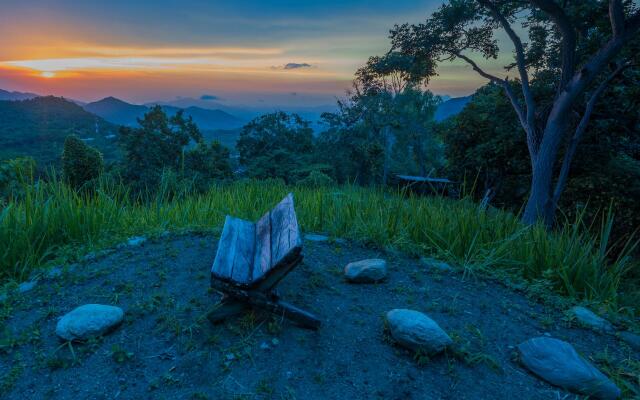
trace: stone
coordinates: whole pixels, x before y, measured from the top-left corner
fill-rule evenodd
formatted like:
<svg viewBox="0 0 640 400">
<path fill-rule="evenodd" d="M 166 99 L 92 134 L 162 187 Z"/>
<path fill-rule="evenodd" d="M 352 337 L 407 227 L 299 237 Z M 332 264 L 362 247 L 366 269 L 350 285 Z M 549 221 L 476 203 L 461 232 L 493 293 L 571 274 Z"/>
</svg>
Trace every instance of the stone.
<svg viewBox="0 0 640 400">
<path fill-rule="evenodd" d="M 75 340 L 85 340 L 90 337 L 103 335 L 111 331 L 123 321 L 124 313 L 121 308 L 113 306 L 97 304 L 87 304 L 81 306 L 66 314 L 58 322 L 56 328 L 56 334 L 62 339 L 70 341 Z"/>
<path fill-rule="evenodd" d="M 619 337 L 633 349 L 637 351 L 640 351 L 640 335 L 634 333 L 629 331 L 623 331 L 619 333 Z"/>
<path fill-rule="evenodd" d="M 429 270 L 441 272 L 449 272 L 453 271 L 453 269 L 450 265 L 446 263 L 432 258 L 422 257 L 421 259 L 420 257 L 420 262 L 428 268 Z"/>
<path fill-rule="evenodd" d="M 315 242 L 326 242 L 329 240 L 328 236 L 317 234 L 307 234 L 304 236 L 305 240 Z"/>
<path fill-rule="evenodd" d="M 520 354 L 520 362 L 535 375 L 552 384 L 575 393 L 606 400 L 619 398 L 621 394 L 620 389 L 594 366 L 577 354 L 572 345 L 559 339 L 544 337 L 536 337 L 528 340 L 517 346 Z"/>
<path fill-rule="evenodd" d="M 440 327 L 437 323 L 424 314 L 415 310 L 401 309 L 393 309 L 386 314 L 386 320 L 392 337 L 402 346 L 414 351 L 424 351 L 430 355 L 436 354 L 442 351 L 448 346 L 452 344 L 452 339 Z"/>
<path fill-rule="evenodd" d="M 130 246 L 137 246 L 141 245 L 147 240 L 146 237 L 140 236 L 136 236 L 129 238 L 127 241 L 127 245 Z"/>
<path fill-rule="evenodd" d="M 19 293 L 25 293 L 34 289 L 37 284 L 37 281 L 26 281 L 28 282 L 23 282 L 19 284 L 17 289 Z"/>
<path fill-rule="evenodd" d="M 354 283 L 372 283 L 384 280 L 387 276 L 387 272 L 386 261 L 381 259 L 368 259 L 350 263 L 344 268 L 344 273 L 347 280 Z"/>
<path fill-rule="evenodd" d="M 571 309 L 571 312 L 581 324 L 594 330 L 602 332 L 611 333 L 615 331 L 613 325 L 606 320 L 600 317 L 588 309 L 580 306 L 576 306 Z"/>
</svg>

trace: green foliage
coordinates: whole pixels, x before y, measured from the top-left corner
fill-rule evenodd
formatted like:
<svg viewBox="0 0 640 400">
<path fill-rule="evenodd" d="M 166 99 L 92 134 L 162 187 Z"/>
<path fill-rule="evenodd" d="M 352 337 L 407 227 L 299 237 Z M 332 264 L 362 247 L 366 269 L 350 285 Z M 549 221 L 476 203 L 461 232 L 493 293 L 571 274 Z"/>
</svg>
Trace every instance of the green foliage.
<svg viewBox="0 0 640 400">
<path fill-rule="evenodd" d="M 198 143 L 196 147 L 186 152 L 185 154 L 183 175 L 193 180 L 196 187 L 200 191 L 204 191 L 215 182 L 230 179 L 232 176 L 232 170 L 230 162 L 230 151 L 218 142 L 214 141 L 208 145 L 203 142 Z"/>
<path fill-rule="evenodd" d="M 322 115 L 329 128 L 318 137 L 318 160 L 333 167 L 332 174 L 338 182 L 353 182 L 364 185 L 383 184 L 389 176 L 394 173 L 425 175 L 440 168 L 444 162 L 442 146 L 434 133 L 434 115 L 440 100 L 430 92 L 418 89 L 407 83 L 390 87 L 386 86 L 386 77 L 379 77 L 372 81 L 372 77 L 368 76 L 369 81 L 365 82 L 356 81 L 356 92 L 345 102 L 340 102 L 340 112 L 333 114 L 329 113 Z"/>
<path fill-rule="evenodd" d="M 479 89 L 468 104 L 458 115 L 443 122 L 439 129 L 445 144 L 447 164 L 446 168 L 447 176 L 457 181 L 465 181 L 470 185 L 475 184 L 475 196 L 482 197 L 487 189 L 492 189 L 494 196 L 491 203 L 496 206 L 518 210 L 526 199 L 530 183 L 531 169 L 524 135 L 511 106 L 500 87 L 489 84 Z"/>
<path fill-rule="evenodd" d="M 306 187 L 310 187 L 315 188 L 331 186 L 335 183 L 332 178 L 326 174 L 318 170 L 315 170 L 310 172 L 308 176 L 298 181 L 298 185 Z"/>
<path fill-rule="evenodd" d="M 181 168 L 184 158 L 184 149 L 191 141 L 200 142 L 202 137 L 196 125 L 192 122 L 191 118 L 185 119 L 181 110 L 174 116 L 170 118 L 165 114 L 160 106 L 155 106 L 139 121 L 140 127 L 121 127 L 119 140 L 124 152 L 121 174 L 127 182 L 131 182 L 135 191 L 141 191 L 157 187 L 163 171 L 168 168 L 178 172 Z"/>
<path fill-rule="evenodd" d="M 598 221 L 598 216 L 612 205 L 616 214 L 616 219 L 613 229 L 614 239 L 618 240 L 634 232 L 640 225 L 640 206 L 637 201 L 640 196 L 640 136 L 636 133 L 640 120 L 637 110 L 640 106 L 640 93 L 638 87 L 622 83 L 612 86 L 608 93 L 607 102 L 597 106 L 588 129 L 575 157 L 571 171 L 571 178 L 561 200 L 560 209 L 570 221 L 579 217 L 588 225 Z M 489 187 L 495 192 L 492 204 L 518 211 L 525 201 L 531 179 L 530 166 L 525 137 L 507 99 L 500 88 L 490 84 L 478 90 L 470 102 L 460 114 L 442 124 L 439 129 L 446 145 L 447 173 L 453 179 L 476 184 L 474 195 L 481 197 Z"/>
<path fill-rule="evenodd" d="M 303 120 L 296 114 L 289 114 L 282 112 L 269 113 L 256 118 L 243 127 L 236 146 L 240 156 L 240 163 L 245 169 L 248 176 L 254 178 L 280 178 L 289 183 L 295 182 L 298 177 L 291 173 L 304 168 L 311 160 L 313 148 L 313 133 L 308 121 Z"/>
<path fill-rule="evenodd" d="M 26 278 L 37 267 L 52 257 L 52 252 L 72 245 L 75 249 L 80 244 L 100 245 L 135 235 L 161 232 L 167 229 L 209 229 L 221 227 L 227 213 L 253 221 L 293 189 L 296 200 L 296 209 L 303 231 L 324 231 L 333 236 L 361 240 L 383 247 L 391 246 L 418 254 L 432 255 L 462 266 L 468 271 L 481 270 L 542 283 L 560 293 L 593 301 L 608 301 L 614 308 L 626 305 L 636 309 L 640 296 L 637 286 L 622 287 L 629 270 L 638 267 L 624 254 L 615 259 L 608 259 L 606 228 L 600 238 L 588 235 L 580 227 L 580 223 L 567 225 L 553 234 L 541 226 L 523 226 L 513 214 L 494 210 L 482 211 L 470 199 L 454 200 L 436 197 L 408 197 L 388 192 L 347 186 L 326 188 L 292 188 L 273 182 L 241 182 L 213 189 L 202 195 L 183 194 L 168 200 L 159 196 L 147 203 L 131 199 L 125 186 L 104 186 L 91 195 L 75 191 L 58 181 L 26 186 L 24 200 L 11 202 L 0 214 L 0 280 Z"/>
<path fill-rule="evenodd" d="M 102 155 L 99 151 L 89 146 L 75 135 L 71 135 L 66 138 L 62 154 L 62 165 L 63 175 L 66 181 L 73 187 L 77 189 L 82 187 L 89 182 L 99 177 L 104 168 L 104 163 Z"/>
</svg>

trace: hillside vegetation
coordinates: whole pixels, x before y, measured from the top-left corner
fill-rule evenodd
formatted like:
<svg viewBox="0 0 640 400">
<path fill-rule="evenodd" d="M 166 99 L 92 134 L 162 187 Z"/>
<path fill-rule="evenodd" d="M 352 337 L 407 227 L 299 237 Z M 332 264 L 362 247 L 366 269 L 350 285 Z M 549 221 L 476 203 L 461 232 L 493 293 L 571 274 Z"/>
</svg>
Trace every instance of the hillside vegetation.
<svg viewBox="0 0 640 400">
<path fill-rule="evenodd" d="M 6 159 L 25 156 L 31 156 L 43 165 L 58 164 L 65 139 L 69 135 L 74 134 L 99 149 L 107 160 L 117 158 L 117 147 L 114 139 L 117 132 L 117 127 L 86 111 L 76 104 L 61 98 L 49 96 L 20 101 L 0 101 L 0 159 Z"/>
</svg>

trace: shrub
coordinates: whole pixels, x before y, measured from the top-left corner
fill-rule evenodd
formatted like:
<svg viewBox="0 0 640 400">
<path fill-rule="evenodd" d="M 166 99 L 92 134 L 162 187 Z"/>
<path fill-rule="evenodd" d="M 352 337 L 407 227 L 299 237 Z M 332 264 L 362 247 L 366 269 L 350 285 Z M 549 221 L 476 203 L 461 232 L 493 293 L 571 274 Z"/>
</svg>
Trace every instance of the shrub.
<svg viewBox="0 0 640 400">
<path fill-rule="evenodd" d="M 66 181 L 73 187 L 77 189 L 82 187 L 89 182 L 99 177 L 104 168 L 104 163 L 102 155 L 99 151 L 89 146 L 75 135 L 70 135 L 65 139 L 62 157 L 62 161 L 63 175 Z"/>
<path fill-rule="evenodd" d="M 214 182 L 229 179 L 232 175 L 232 170 L 230 160 L 230 151 L 218 142 L 214 140 L 209 146 L 202 141 L 194 148 L 185 153 L 183 176 L 187 179 L 192 180 L 196 189 L 201 192 L 206 191 Z"/>
<path fill-rule="evenodd" d="M 321 171 L 317 170 L 309 172 L 308 176 L 298 181 L 298 185 L 314 188 L 324 187 L 333 185 L 334 183 L 333 179 L 329 176 Z"/>
</svg>

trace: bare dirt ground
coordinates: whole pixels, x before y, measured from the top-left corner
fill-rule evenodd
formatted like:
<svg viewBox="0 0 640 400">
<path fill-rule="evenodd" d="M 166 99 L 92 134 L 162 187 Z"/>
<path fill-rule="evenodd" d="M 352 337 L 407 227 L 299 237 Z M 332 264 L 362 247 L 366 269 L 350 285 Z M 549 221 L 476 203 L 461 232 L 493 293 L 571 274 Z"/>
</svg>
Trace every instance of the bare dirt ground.
<svg viewBox="0 0 640 400">
<path fill-rule="evenodd" d="M 219 295 L 209 290 L 209 270 L 215 255 L 217 237 L 207 235 L 192 235 L 149 240 L 140 246 L 120 249 L 105 257 L 74 266 L 57 278 L 42 281 L 27 293 L 11 295 L 0 310 L 0 397 L 6 399 L 461 399 L 569 399 L 577 398 L 528 374 L 514 359 L 514 346 L 534 336 L 548 335 L 570 342 L 585 357 L 601 367 L 640 356 L 613 337 L 570 325 L 561 311 L 540 304 L 492 280 L 464 279 L 461 273 L 433 273 L 416 259 L 349 244 L 305 242 L 305 261 L 278 285 L 283 299 L 316 313 L 324 323 L 318 332 L 302 329 L 283 320 L 257 312 L 248 312 L 221 325 L 211 325 L 205 317 Z M 454 348 L 430 359 L 416 356 L 396 346 L 385 331 L 383 315 L 393 308 L 411 308 L 428 314 L 455 340 Z M 125 309 L 125 322 L 109 335 L 84 343 L 64 344 L 54 334 L 57 318 L 85 303 L 113 304 Z M 341 275 L 345 264 L 365 258 L 383 258 L 388 261 L 389 279 L 379 284 L 348 284 Z"/>
</svg>

